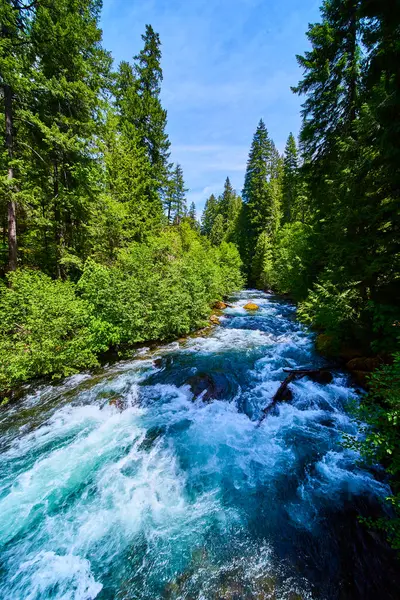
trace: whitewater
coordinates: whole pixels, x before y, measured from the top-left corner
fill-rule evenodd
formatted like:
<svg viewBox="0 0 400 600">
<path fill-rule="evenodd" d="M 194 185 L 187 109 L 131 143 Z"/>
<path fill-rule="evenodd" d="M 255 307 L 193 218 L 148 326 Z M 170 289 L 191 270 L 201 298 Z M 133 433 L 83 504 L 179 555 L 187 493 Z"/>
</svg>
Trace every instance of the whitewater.
<svg viewBox="0 0 400 600">
<path fill-rule="evenodd" d="M 315 353 L 313 334 L 296 320 L 294 305 L 272 295 L 249 289 L 236 295 L 211 333 L 152 349 L 143 348 L 130 359 L 104 368 L 101 373 L 76 375 L 57 385 L 43 385 L 26 393 L 22 400 L 0 409 L 0 598 L 10 600 L 156 600 L 160 599 L 221 600 L 249 599 L 294 600 L 322 599 L 331 600 L 397 598 L 400 581 L 393 556 L 379 536 L 359 521 L 358 515 L 377 516 L 389 491 L 382 469 L 364 465 L 356 452 L 343 446 L 344 435 L 362 436 L 362 428 L 353 416 L 352 408 L 360 399 L 346 373 L 334 369 L 332 383 L 323 386 L 304 377 L 291 384 L 293 400 L 278 404 L 258 427 L 257 423 L 285 376 L 284 368 L 324 366 L 324 359 Z M 247 312 L 243 307 L 250 300 L 259 304 L 259 311 Z"/>
</svg>

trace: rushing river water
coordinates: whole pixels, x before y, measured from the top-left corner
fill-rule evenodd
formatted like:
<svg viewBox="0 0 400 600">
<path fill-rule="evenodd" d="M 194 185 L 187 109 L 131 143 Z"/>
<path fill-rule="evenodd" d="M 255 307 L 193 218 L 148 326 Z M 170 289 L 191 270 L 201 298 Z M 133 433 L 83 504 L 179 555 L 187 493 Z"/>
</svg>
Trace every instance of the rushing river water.
<svg viewBox="0 0 400 600">
<path fill-rule="evenodd" d="M 357 434 L 357 426 L 347 409 L 357 397 L 343 373 L 336 372 L 333 382 L 323 386 L 305 378 L 292 383 L 293 401 L 278 405 L 258 428 L 257 421 L 285 375 L 282 368 L 323 364 L 313 350 L 313 336 L 295 320 L 292 306 L 270 295 L 247 291 L 237 296 L 212 334 L 159 348 L 104 370 L 101 376 L 78 375 L 55 387 L 45 387 L 0 412 L 1 451 L 0 482 L 0 599 L 5 600 L 142 600 L 341 599 L 396 599 L 400 583 L 392 555 L 373 533 L 358 523 L 357 514 L 374 514 L 388 490 L 378 470 L 373 473 L 360 465 L 356 454 L 340 445 L 343 433 Z M 251 298 L 261 309 L 249 315 L 242 307 Z"/>
</svg>

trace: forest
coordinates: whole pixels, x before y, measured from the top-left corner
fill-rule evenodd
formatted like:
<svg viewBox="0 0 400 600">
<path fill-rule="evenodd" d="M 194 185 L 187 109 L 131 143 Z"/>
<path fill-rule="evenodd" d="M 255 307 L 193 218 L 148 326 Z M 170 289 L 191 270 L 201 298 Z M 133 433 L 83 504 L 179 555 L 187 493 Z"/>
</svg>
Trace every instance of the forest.
<svg viewBox="0 0 400 600">
<path fill-rule="evenodd" d="M 242 191 L 234 191 L 228 176 L 221 184 L 221 194 L 209 196 L 200 220 L 194 205 L 187 206 L 183 167 L 171 163 L 166 112 L 160 99 L 163 78 L 161 40 L 150 24 L 145 27 L 140 54 L 115 66 L 111 54 L 102 46 L 101 0 L 0 0 L 0 82 L 3 114 L 3 145 L 0 157 L 0 394 L 6 404 L 21 385 L 40 376 L 59 378 L 96 366 L 107 351 L 122 352 L 141 342 L 172 340 L 206 326 L 214 303 L 245 287 L 274 291 L 296 302 L 299 320 L 315 329 L 317 349 L 324 355 L 345 360 L 370 361 L 375 370 L 360 366 L 368 392 L 361 401 L 360 418 L 370 426 L 363 441 L 350 440 L 369 460 L 382 462 L 392 480 L 393 519 L 379 521 L 395 548 L 400 549 L 400 193 L 400 3 L 396 0 L 323 0 L 319 22 L 310 25 L 307 34 L 310 49 L 296 58 L 304 76 L 291 90 L 302 97 L 302 127 L 298 139 L 290 132 L 282 155 L 268 133 L 268 124 L 260 118 L 251 143 Z"/>
</svg>

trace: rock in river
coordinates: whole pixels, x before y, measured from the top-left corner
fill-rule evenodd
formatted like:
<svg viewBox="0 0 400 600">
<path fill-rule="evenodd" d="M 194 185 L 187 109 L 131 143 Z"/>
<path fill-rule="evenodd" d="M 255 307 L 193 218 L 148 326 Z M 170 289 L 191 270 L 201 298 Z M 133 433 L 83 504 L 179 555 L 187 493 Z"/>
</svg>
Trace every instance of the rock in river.
<svg viewBox="0 0 400 600">
<path fill-rule="evenodd" d="M 244 309 L 249 310 L 258 310 L 259 308 L 260 307 L 256 304 L 252 302 L 248 302 L 244 307 Z"/>
<path fill-rule="evenodd" d="M 214 305 L 214 307 L 213 308 L 217 310 L 223 310 L 227 308 L 227 304 L 226 303 L 221 301 L 217 301 Z"/>
</svg>

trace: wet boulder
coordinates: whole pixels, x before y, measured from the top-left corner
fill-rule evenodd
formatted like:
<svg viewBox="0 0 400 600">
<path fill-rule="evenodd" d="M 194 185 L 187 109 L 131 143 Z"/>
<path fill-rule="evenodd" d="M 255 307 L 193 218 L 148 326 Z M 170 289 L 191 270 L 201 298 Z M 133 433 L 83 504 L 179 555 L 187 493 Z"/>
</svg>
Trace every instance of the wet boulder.
<svg viewBox="0 0 400 600">
<path fill-rule="evenodd" d="M 195 399 L 201 397 L 202 401 L 207 403 L 216 400 L 229 399 L 234 396 L 236 392 L 235 387 L 226 375 L 222 373 L 214 373 L 211 375 L 207 373 L 198 373 L 188 378 L 185 384 L 189 385 Z"/>
<path fill-rule="evenodd" d="M 380 356 L 374 357 L 356 357 L 352 359 L 346 363 L 346 367 L 351 373 L 355 382 L 363 388 L 367 389 L 369 385 L 369 377 L 372 372 L 376 369 L 380 367 L 384 362 Z"/>
<path fill-rule="evenodd" d="M 213 308 L 217 310 L 222 310 L 226 309 L 228 305 L 224 302 L 220 301 L 218 301 L 214 304 Z"/>
<path fill-rule="evenodd" d="M 210 322 L 214 325 L 219 325 L 220 323 L 220 321 L 217 315 L 213 314 L 210 317 Z"/>
<path fill-rule="evenodd" d="M 113 396 L 109 401 L 109 405 L 111 406 L 115 406 L 118 410 L 123 411 L 125 407 L 125 404 L 122 398 L 117 396 Z"/>
<path fill-rule="evenodd" d="M 360 371 L 371 372 L 378 368 L 383 364 L 383 362 L 380 357 L 357 357 L 347 362 L 346 367 L 348 369 L 351 371 Z"/>
<path fill-rule="evenodd" d="M 331 372 L 327 370 L 322 370 L 311 373 L 308 376 L 310 380 L 316 383 L 323 384 L 328 384 L 332 382 L 333 380 L 333 376 Z"/>
<path fill-rule="evenodd" d="M 258 310 L 259 308 L 260 307 L 256 304 L 252 302 L 248 302 L 244 307 L 244 309 L 252 311 Z"/>
</svg>

